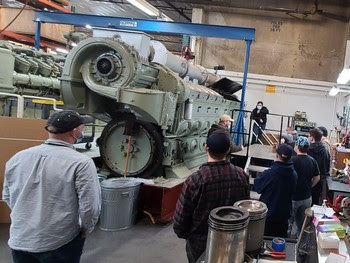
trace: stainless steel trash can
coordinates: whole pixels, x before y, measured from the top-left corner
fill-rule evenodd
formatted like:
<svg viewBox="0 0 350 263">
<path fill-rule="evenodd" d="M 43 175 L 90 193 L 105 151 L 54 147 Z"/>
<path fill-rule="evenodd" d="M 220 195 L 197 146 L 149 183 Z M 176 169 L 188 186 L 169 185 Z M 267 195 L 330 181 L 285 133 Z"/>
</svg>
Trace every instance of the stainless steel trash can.
<svg viewBox="0 0 350 263">
<path fill-rule="evenodd" d="M 265 203 L 255 200 L 242 200 L 235 203 L 234 207 L 245 209 L 249 211 L 250 217 L 250 221 L 249 221 L 247 237 L 246 252 L 254 252 L 260 250 L 263 244 L 264 232 L 265 226 L 266 216 L 268 209 Z"/>
<path fill-rule="evenodd" d="M 103 230 L 109 231 L 113 231 L 125 229 L 130 227 L 134 224 L 136 216 L 137 208 L 137 203 L 140 186 L 141 183 L 136 181 L 131 178 L 112 178 L 101 181 L 101 191 L 102 201 L 101 212 L 98 226 Z"/>
<path fill-rule="evenodd" d="M 223 206 L 225 207 L 214 208 L 210 213 L 208 224 L 209 225 L 206 249 L 206 263 L 243 263 L 244 259 L 247 234 L 247 228 L 249 221 L 249 213 L 246 209 L 235 208 L 232 206 Z"/>
</svg>

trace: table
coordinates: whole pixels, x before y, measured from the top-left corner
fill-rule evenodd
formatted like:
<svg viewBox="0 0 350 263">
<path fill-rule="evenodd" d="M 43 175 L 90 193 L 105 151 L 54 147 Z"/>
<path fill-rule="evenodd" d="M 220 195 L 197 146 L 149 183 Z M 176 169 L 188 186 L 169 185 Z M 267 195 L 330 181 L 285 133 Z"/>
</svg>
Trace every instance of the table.
<svg viewBox="0 0 350 263">
<path fill-rule="evenodd" d="M 281 261 L 286 262 L 284 261 L 295 262 L 295 261 L 296 256 L 295 251 L 296 240 L 289 239 L 291 240 L 286 239 L 286 259 L 274 259 L 270 257 L 266 256 L 261 257 L 258 262 L 263 262 L 262 260 L 264 259 L 274 261 Z M 205 251 L 197 261 L 197 263 L 205 263 Z M 269 237 L 265 237 L 267 238 L 263 240 L 268 244 L 271 245 L 272 241 Z"/>
<path fill-rule="evenodd" d="M 332 200 L 336 200 L 335 199 L 338 195 L 349 196 L 350 196 L 350 185 L 348 184 L 341 183 L 337 181 L 333 181 L 331 177 L 329 176 L 328 175 L 326 179 L 329 191 L 332 196 Z"/>
</svg>

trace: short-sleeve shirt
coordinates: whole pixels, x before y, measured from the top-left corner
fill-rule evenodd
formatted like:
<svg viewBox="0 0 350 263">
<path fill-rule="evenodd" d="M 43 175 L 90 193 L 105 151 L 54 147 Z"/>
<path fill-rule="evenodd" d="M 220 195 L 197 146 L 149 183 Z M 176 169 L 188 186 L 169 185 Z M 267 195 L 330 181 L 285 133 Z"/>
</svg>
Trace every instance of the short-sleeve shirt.
<svg viewBox="0 0 350 263">
<path fill-rule="evenodd" d="M 299 155 L 291 157 L 294 165 L 294 168 L 297 173 L 298 177 L 296 191 L 294 195 L 293 196 L 293 200 L 297 201 L 300 200 L 304 200 L 310 197 L 311 197 L 311 187 L 312 181 L 311 183 L 312 178 L 319 175 L 320 173 L 316 160 L 312 157 L 308 155 Z"/>
</svg>

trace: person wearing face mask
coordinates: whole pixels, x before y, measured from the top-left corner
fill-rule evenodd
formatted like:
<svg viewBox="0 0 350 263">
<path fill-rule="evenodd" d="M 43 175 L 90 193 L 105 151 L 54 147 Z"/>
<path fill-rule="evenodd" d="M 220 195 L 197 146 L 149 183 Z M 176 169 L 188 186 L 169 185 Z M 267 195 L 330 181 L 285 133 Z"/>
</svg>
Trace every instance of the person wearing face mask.
<svg viewBox="0 0 350 263">
<path fill-rule="evenodd" d="M 237 146 L 233 145 L 233 144 L 230 132 L 231 125 L 233 125 L 234 121 L 228 114 L 224 114 L 220 116 L 218 124 L 213 124 L 209 130 L 208 132 L 208 136 L 215 131 L 216 131 L 220 130 L 225 132 L 231 143 L 230 146 L 230 151 L 227 156 L 227 160 L 230 160 L 231 154 L 232 153 L 237 152 L 243 149 L 243 146 Z"/>
<path fill-rule="evenodd" d="M 94 119 L 89 116 L 82 116 L 73 111 L 61 111 L 53 114 L 49 119 L 45 128 L 48 132 L 49 139 L 43 144 L 19 152 L 6 163 L 3 190 L 3 199 L 11 209 L 11 220 L 9 245 L 12 250 L 12 255 L 14 263 L 35 262 L 79 262 L 82 253 L 86 235 L 92 231 L 98 220 L 101 205 L 100 188 L 96 168 L 91 158 L 76 151 L 73 145 L 83 137 L 84 124 L 91 123 Z"/>
<path fill-rule="evenodd" d="M 256 143 L 258 142 L 258 138 L 260 138 L 262 132 L 260 131 L 265 129 L 267 121 L 267 115 L 269 112 L 269 110 L 264 106 L 262 101 L 258 101 L 256 106 L 257 107 L 252 110 L 251 117 L 259 126 L 258 126 L 255 124 L 254 123 L 253 130 L 254 134 L 256 134 L 259 136 L 253 136 L 253 138 L 252 143 Z"/>
</svg>

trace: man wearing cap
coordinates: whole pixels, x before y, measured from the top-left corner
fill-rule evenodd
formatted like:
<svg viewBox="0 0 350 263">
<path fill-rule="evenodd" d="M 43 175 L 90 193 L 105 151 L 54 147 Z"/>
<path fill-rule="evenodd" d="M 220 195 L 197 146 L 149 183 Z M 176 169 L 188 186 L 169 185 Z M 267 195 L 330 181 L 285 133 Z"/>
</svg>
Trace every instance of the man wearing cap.
<svg viewBox="0 0 350 263">
<path fill-rule="evenodd" d="M 292 161 L 294 165 L 294 168 L 298 176 L 296 190 L 293 196 L 292 207 L 292 216 L 289 222 L 289 226 L 290 230 L 295 220 L 297 214 L 298 208 L 302 206 L 307 207 L 311 207 L 312 203 L 311 193 L 311 189 L 319 182 L 320 178 L 320 174 L 319 169 L 317 163 L 314 158 L 313 158 L 307 154 L 310 144 L 309 139 L 303 136 L 299 136 L 296 141 L 295 149 L 297 156 L 292 156 Z M 299 234 L 301 230 L 299 225 L 297 229 L 297 234 Z"/>
<path fill-rule="evenodd" d="M 243 147 L 241 146 L 237 146 L 233 145 L 230 132 L 230 128 L 234 121 L 229 115 L 225 114 L 224 114 L 220 116 L 218 124 L 213 124 L 209 130 L 208 132 L 208 136 L 213 132 L 219 130 L 224 131 L 228 137 L 230 141 L 230 151 L 228 155 L 227 154 L 227 159 L 230 160 L 231 154 L 232 153 L 237 152 L 243 149 Z"/>
<path fill-rule="evenodd" d="M 262 101 L 258 101 L 256 107 L 252 110 L 251 115 L 251 119 L 252 119 L 258 124 L 254 124 L 253 127 L 253 132 L 258 136 L 254 136 L 252 142 L 252 143 L 256 143 L 258 142 L 258 138 L 260 138 L 262 131 L 260 130 L 264 130 L 266 128 L 267 118 L 267 114 L 269 114 L 269 110 L 264 106 Z"/>
<path fill-rule="evenodd" d="M 46 129 L 50 138 L 45 143 L 19 152 L 6 163 L 3 193 L 3 199 L 11 209 L 11 220 L 9 245 L 12 250 L 13 261 L 16 263 L 39 262 L 79 262 L 82 252 L 86 234 L 90 233 L 97 222 L 100 210 L 100 191 L 96 168 L 91 158 L 77 152 L 73 146 L 83 135 L 84 124 L 91 123 L 93 119 L 88 116 L 82 116 L 73 111 L 62 111 L 53 114 L 48 120 Z"/>
<path fill-rule="evenodd" d="M 268 208 L 268 212 L 266 217 L 265 230 L 265 235 L 279 237 L 287 237 L 288 225 L 288 219 L 290 218 L 292 210 L 292 197 L 295 191 L 297 180 L 297 175 L 294 169 L 293 164 L 290 160 L 293 153 L 293 148 L 286 144 L 280 144 L 276 150 L 276 161 L 272 163 L 271 167 L 260 174 L 254 181 L 254 190 L 260 194 L 260 200 L 266 204 Z"/>
<path fill-rule="evenodd" d="M 189 263 L 196 262 L 205 250 L 208 230 L 208 218 L 211 210 L 218 207 L 225 206 L 232 206 L 235 202 L 240 200 L 249 199 L 250 195 L 248 178 L 241 168 L 235 166 L 226 160 L 226 156 L 230 149 L 230 141 L 225 132 L 218 130 L 209 135 L 205 146 L 205 150 L 208 154 L 208 162 L 204 164 L 185 181 L 178 201 L 176 207 L 174 218 L 174 230 L 178 237 L 186 240 L 186 250 Z"/>
</svg>

